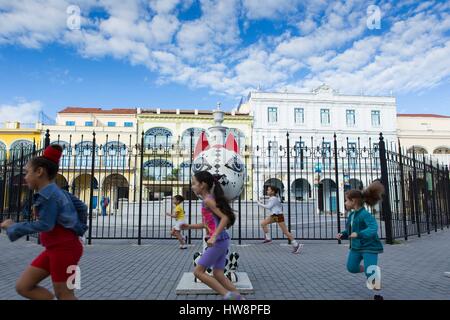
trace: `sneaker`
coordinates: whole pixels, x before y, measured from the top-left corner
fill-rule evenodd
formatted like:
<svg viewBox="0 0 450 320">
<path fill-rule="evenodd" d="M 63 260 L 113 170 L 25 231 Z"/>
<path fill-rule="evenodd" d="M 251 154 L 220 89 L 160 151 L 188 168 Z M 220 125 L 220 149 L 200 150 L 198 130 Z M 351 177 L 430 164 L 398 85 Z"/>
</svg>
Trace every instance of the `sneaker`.
<svg viewBox="0 0 450 320">
<path fill-rule="evenodd" d="M 180 249 L 187 249 L 187 246 L 185 245 L 180 245 Z"/>
<path fill-rule="evenodd" d="M 266 239 L 261 243 L 270 243 L 273 241 L 270 239 Z"/>
<path fill-rule="evenodd" d="M 374 295 L 374 300 L 384 300 L 383 296 L 381 295 Z"/>
<path fill-rule="evenodd" d="M 296 243 L 298 244 L 295 246 L 293 246 L 293 248 L 292 253 L 297 254 L 299 254 L 301 251 L 304 245 L 300 243 Z"/>
<path fill-rule="evenodd" d="M 234 292 L 228 292 L 223 298 L 223 300 L 246 300 L 242 295 Z"/>
</svg>

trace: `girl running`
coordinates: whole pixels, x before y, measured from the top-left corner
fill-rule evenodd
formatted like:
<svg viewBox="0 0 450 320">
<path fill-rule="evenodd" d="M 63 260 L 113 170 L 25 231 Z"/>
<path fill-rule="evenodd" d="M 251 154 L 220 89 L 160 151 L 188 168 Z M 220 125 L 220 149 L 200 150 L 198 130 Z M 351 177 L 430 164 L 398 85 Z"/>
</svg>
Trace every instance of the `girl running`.
<svg viewBox="0 0 450 320">
<path fill-rule="evenodd" d="M 171 231 L 171 235 L 176 237 L 180 243 L 180 249 L 187 249 L 186 243 L 186 239 L 181 233 L 181 226 L 185 224 L 186 224 L 185 217 L 184 209 L 183 208 L 182 203 L 185 199 L 180 195 L 176 195 L 175 197 L 174 195 L 173 203 L 175 207 L 175 213 L 173 214 L 167 213 L 167 215 L 171 217 L 176 219 L 176 222 Z"/>
<path fill-rule="evenodd" d="M 68 280 L 73 274 L 72 268 L 76 269 L 83 252 L 83 248 L 79 238 L 86 232 L 86 226 L 80 219 L 78 210 L 83 207 L 81 211 L 86 212 L 87 208 L 81 201 L 58 187 L 54 182 L 59 166 L 59 160 L 62 154 L 62 148 L 58 145 L 51 145 L 45 149 L 43 156 L 35 157 L 28 162 L 25 168 L 25 180 L 29 188 L 35 191 L 33 198 L 33 213 L 36 217 L 37 221 L 15 223 L 10 219 L 4 221 L 0 227 L 6 229 L 9 240 L 14 241 L 25 235 L 40 232 L 40 240 L 45 249 L 31 264 L 24 272 L 16 283 L 16 291 L 25 298 L 43 300 L 56 298 L 63 300 L 75 300 L 74 290 Z M 48 276 L 51 276 L 55 294 L 37 284 Z"/>
<path fill-rule="evenodd" d="M 223 190 L 218 181 L 212 174 L 206 171 L 196 172 L 192 180 L 192 189 L 202 200 L 202 224 L 183 225 L 182 229 L 199 229 L 206 228 L 207 232 L 207 236 L 205 239 L 207 246 L 200 259 L 194 271 L 194 276 L 224 297 L 225 300 L 243 300 L 243 298 L 229 279 L 224 274 L 227 252 L 230 245 L 230 237 L 225 229 L 231 227 L 235 221 L 235 215 L 224 195 Z M 213 267 L 213 276 L 206 275 L 206 268 Z"/>
<path fill-rule="evenodd" d="M 368 288 L 376 290 L 378 294 L 374 295 L 374 300 L 383 300 L 381 293 L 380 270 L 377 264 L 379 254 L 383 252 L 383 247 L 377 233 L 378 227 L 377 223 L 374 217 L 364 208 L 364 204 L 368 204 L 369 206 L 373 206 L 379 202 L 384 191 L 384 187 L 380 182 L 376 181 L 369 185 L 366 189 L 362 191 L 355 189 L 350 190 L 345 193 L 345 209 L 351 211 L 346 224 L 346 229 L 336 236 L 338 240 L 343 239 L 350 239 L 350 251 L 348 256 L 347 267 L 348 271 L 352 273 L 360 273 L 364 272 L 367 278 L 374 277 L 375 285 L 372 284 L 372 280 L 368 279 L 367 284 Z M 362 259 L 364 262 L 364 266 L 360 265 Z"/>
<path fill-rule="evenodd" d="M 291 242 L 292 246 L 292 253 L 299 254 L 302 248 L 303 248 L 303 244 L 298 243 L 298 242 L 289 231 L 284 221 L 284 218 L 282 204 L 277 196 L 279 192 L 278 188 L 274 186 L 269 186 L 267 189 L 267 193 L 269 197 L 269 201 L 267 205 L 265 205 L 259 201 L 258 205 L 266 209 L 270 210 L 271 214 L 270 216 L 266 218 L 261 222 L 261 226 L 265 235 L 265 239 L 262 243 L 271 243 L 272 241 L 269 231 L 268 225 L 274 223 L 278 223 L 281 229 L 286 236 Z"/>
</svg>

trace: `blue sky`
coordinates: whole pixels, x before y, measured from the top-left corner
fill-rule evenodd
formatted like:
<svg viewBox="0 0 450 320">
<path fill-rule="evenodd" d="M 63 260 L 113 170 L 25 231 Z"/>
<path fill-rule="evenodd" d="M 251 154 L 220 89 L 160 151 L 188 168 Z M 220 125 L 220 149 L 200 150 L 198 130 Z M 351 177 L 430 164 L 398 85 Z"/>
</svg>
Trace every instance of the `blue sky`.
<svg viewBox="0 0 450 320">
<path fill-rule="evenodd" d="M 20 120 L 31 123 L 41 110 L 53 118 L 64 106 L 97 107 L 107 108 L 120 107 L 212 109 L 219 100 L 227 111 L 235 107 L 241 98 L 258 87 L 265 91 L 307 92 L 324 82 L 343 94 L 394 95 L 397 99 L 399 113 L 434 113 L 450 115 L 450 3 L 446 1 L 374 1 L 229 0 L 130 0 L 86 0 L 10 1 L 0 0 L 0 120 Z M 71 4 L 80 8 L 79 29 L 69 28 L 78 22 L 76 12 L 68 10 Z"/>
</svg>

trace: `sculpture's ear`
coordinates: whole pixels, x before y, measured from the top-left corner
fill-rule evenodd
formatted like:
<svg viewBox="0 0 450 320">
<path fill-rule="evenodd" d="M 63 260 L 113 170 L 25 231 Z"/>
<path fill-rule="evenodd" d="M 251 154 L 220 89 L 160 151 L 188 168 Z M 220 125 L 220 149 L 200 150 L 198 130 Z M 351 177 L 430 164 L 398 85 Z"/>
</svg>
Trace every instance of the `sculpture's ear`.
<svg viewBox="0 0 450 320">
<path fill-rule="evenodd" d="M 230 132 L 227 137 L 225 144 L 225 148 L 228 150 L 232 151 L 238 154 L 239 154 L 239 150 L 238 145 L 235 139 L 233 134 Z"/>
<path fill-rule="evenodd" d="M 196 144 L 194 151 L 194 158 L 196 158 L 201 152 L 206 150 L 209 149 L 209 142 L 204 131 L 203 131 L 200 136 Z"/>
</svg>

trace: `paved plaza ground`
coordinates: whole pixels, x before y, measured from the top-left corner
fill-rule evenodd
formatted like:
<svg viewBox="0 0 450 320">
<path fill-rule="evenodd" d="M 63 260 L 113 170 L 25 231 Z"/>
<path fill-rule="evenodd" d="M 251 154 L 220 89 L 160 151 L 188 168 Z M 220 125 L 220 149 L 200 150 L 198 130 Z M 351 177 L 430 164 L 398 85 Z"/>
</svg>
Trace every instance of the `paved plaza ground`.
<svg viewBox="0 0 450 320">
<path fill-rule="evenodd" d="M 365 277 L 361 274 L 349 274 L 346 269 L 346 262 L 348 251 L 348 241 L 340 245 L 335 241 L 302 241 L 305 245 L 303 252 L 299 255 L 291 254 L 290 249 L 284 241 L 275 241 L 271 244 L 260 244 L 260 241 L 245 241 L 243 246 L 233 244 L 231 249 L 240 254 L 238 271 L 247 273 L 254 287 L 254 294 L 247 295 L 247 299 L 290 299 L 348 299 L 369 300 L 374 295 L 365 287 Z M 81 290 L 77 290 L 77 296 L 82 300 L 101 299 L 180 299 L 187 300 L 220 299 L 215 295 L 177 295 L 175 289 L 184 272 L 193 271 L 192 255 L 196 251 L 202 250 L 200 241 L 196 241 L 186 250 L 179 250 L 176 240 L 146 240 L 139 246 L 136 241 L 126 240 L 94 240 L 92 245 L 85 247 L 85 252 L 80 263 L 81 273 Z M 414 237 L 395 245 L 385 245 L 385 252 L 380 255 L 379 263 L 381 267 L 384 299 L 450 299 L 450 278 L 444 276 L 444 271 L 450 271 L 450 230 L 445 229 L 429 235 L 424 235 L 420 238 Z M 35 238 L 27 242 L 23 238 L 11 244 L 3 231 L 0 235 L 0 300 L 21 299 L 15 291 L 15 281 L 32 259 L 42 251 L 42 247 L 37 244 Z M 52 287 L 48 278 L 42 284 L 47 287 Z"/>
</svg>

